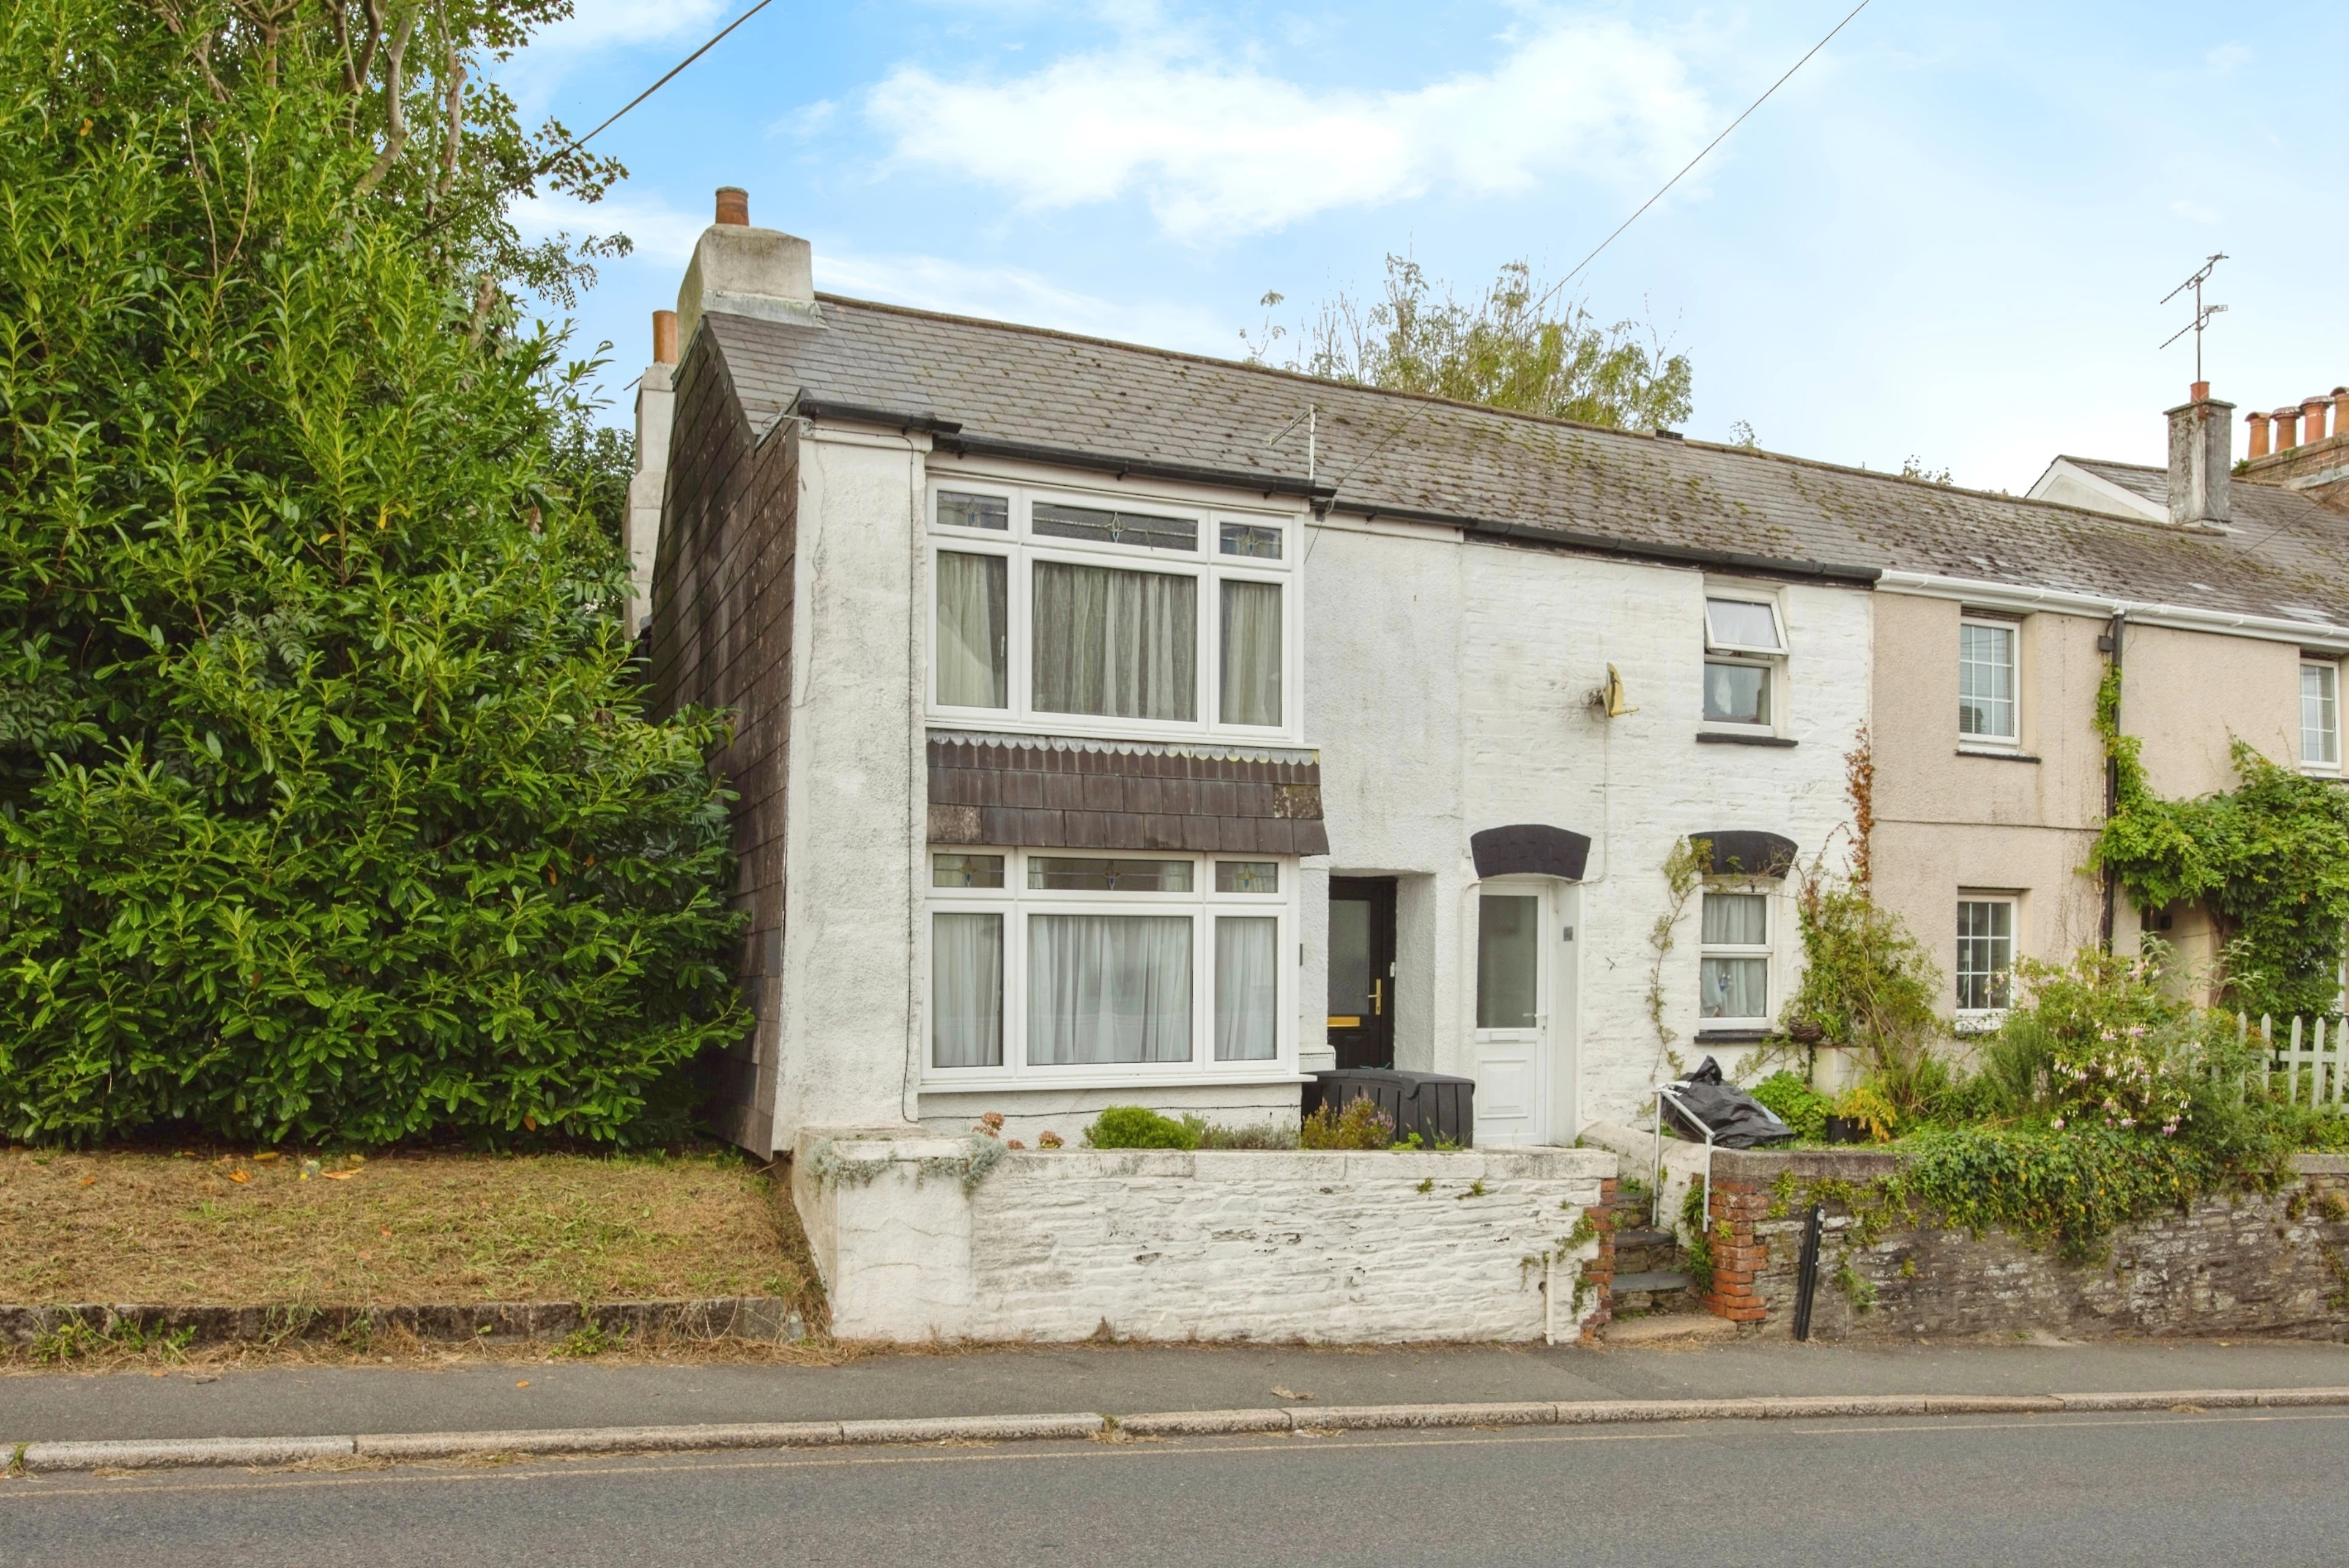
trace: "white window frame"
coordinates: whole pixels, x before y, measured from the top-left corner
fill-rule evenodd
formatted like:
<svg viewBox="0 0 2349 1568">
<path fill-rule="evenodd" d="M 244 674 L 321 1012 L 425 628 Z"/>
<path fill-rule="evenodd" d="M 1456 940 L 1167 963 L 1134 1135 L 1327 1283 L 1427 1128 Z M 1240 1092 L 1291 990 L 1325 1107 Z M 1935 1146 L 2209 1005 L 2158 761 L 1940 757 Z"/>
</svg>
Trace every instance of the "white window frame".
<svg viewBox="0 0 2349 1568">
<path fill-rule="evenodd" d="M 2333 659 L 2303 656 L 2301 660 L 2301 766 L 2307 772 L 2332 774 L 2342 772 L 2340 691 L 2340 664 Z M 2332 756 L 2310 756 L 2309 698 L 2306 690 L 2307 676 L 2312 672 L 2318 673 L 2326 690 L 2322 700 L 2329 710 L 2330 724 L 2323 735 Z"/>
<path fill-rule="evenodd" d="M 1960 962 L 1969 938 L 1961 929 L 1954 940 L 1951 973 L 1955 1019 L 1961 1031 L 1971 1032 L 1995 1029 L 2002 1023 L 2013 1005 L 2015 964 L 2022 952 L 2022 898 L 2014 892 L 1960 888 L 1956 900 L 1961 916 L 1965 904 L 2003 905 L 2008 911 L 2007 958 L 2006 969 L 2008 1001 L 2005 1006 L 1969 1007 L 1963 1005 L 1963 983 L 1967 974 Z"/>
<path fill-rule="evenodd" d="M 968 1087 L 1035 1088 L 1136 1087 L 1298 1079 L 1298 1016 L 1303 970 L 1286 957 L 1298 951 L 1299 877 L 1297 857 L 1226 852 L 1195 854 L 1120 849 L 928 846 L 920 870 L 926 897 L 917 965 L 923 993 L 920 1087 L 936 1093 Z M 1033 914 L 1105 914 L 1188 916 L 1193 921 L 1192 1060 L 1185 1063 L 1030 1064 L 1028 1061 L 1028 917 Z M 996 912 L 1003 916 L 1003 1056 L 1000 1066 L 944 1067 L 935 1065 L 929 995 L 933 914 Z M 1216 919 L 1219 914 L 1275 919 L 1275 1054 L 1267 1060 L 1217 1061 L 1214 1054 Z M 1193 867 L 1191 892 L 1032 889 L 1028 887 L 1030 860 L 1038 857 L 1188 862 Z M 1003 888 L 944 888 L 931 886 L 935 856 L 1002 856 L 1006 866 Z M 1214 886 L 1217 861 L 1274 862 L 1278 867 L 1278 890 L 1271 894 L 1218 893 Z"/>
<path fill-rule="evenodd" d="M 1777 888 L 1737 879 L 1704 882 L 1699 892 L 1698 923 L 1699 936 L 1696 1034 L 1700 1040 L 1708 1033 L 1740 1033 L 1772 1027 L 1779 1006 L 1781 978 L 1776 945 L 1782 923 Z M 1759 958 L 1764 960 L 1764 1013 L 1751 1017 L 1704 1017 L 1703 961 L 1708 958 Z M 1702 940 L 1702 900 L 1706 896 L 1760 897 L 1764 902 L 1765 922 L 1764 940 L 1761 944 L 1709 943 Z"/>
<path fill-rule="evenodd" d="M 1785 615 L 1777 595 L 1767 590 L 1731 586 L 1707 585 L 1702 611 L 1705 666 L 1730 665 L 1759 669 L 1764 672 L 1764 703 L 1769 716 L 1768 722 L 1754 724 L 1706 717 L 1702 685 L 1698 710 L 1702 727 L 1718 732 L 1775 736 L 1782 733 L 1786 723 L 1787 665 L 1791 651 Z M 1771 649 L 1716 639 L 1709 608 L 1714 599 L 1761 606 L 1769 610 L 1778 646 Z"/>
<path fill-rule="evenodd" d="M 2023 652 L 2022 623 L 2011 618 L 1969 612 L 1961 615 L 1959 656 L 1961 719 L 1958 732 L 1961 746 L 2013 749 L 2020 748 L 2023 699 L 2022 676 Z M 2011 719 L 2008 734 L 1966 732 L 1962 726 L 1963 691 L 1962 684 L 1964 628 L 1973 627 L 2005 632 L 2010 652 L 2008 669 L 2011 694 L 2009 704 Z"/>
<path fill-rule="evenodd" d="M 1291 513 L 1245 509 L 1128 492 L 1102 492 L 948 473 L 932 475 L 926 497 L 925 617 L 926 710 L 928 718 L 965 730 L 1145 739 L 1211 737 L 1266 744 L 1300 743 L 1302 600 L 1299 556 L 1307 533 Z M 1033 707 L 1033 566 L 1041 561 L 1190 576 L 1196 581 L 1195 718 L 1185 722 L 1055 712 Z M 1006 558 L 1007 708 L 949 706 L 937 701 L 937 557 L 943 552 Z M 1227 580 L 1281 585 L 1281 723 L 1272 726 L 1226 723 L 1221 715 L 1221 585 Z M 1037 535 L 1032 530 L 1032 510 L 1038 502 L 1170 517 L 1195 524 L 1198 544 L 1189 552 Z M 947 525 L 937 521 L 940 492 L 993 496 L 1008 502 L 1010 527 L 1000 530 Z M 1220 555 L 1221 524 L 1278 528 L 1283 536 L 1281 559 Z"/>
</svg>

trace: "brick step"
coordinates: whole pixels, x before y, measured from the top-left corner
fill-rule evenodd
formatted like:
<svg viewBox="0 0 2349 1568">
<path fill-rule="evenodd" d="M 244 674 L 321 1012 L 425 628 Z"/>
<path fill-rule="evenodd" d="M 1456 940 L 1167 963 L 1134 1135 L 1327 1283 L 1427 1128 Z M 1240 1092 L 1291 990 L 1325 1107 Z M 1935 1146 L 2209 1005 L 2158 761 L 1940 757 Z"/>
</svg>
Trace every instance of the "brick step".
<svg viewBox="0 0 2349 1568">
<path fill-rule="evenodd" d="M 1693 1283 L 1692 1277 L 1688 1273 L 1673 1271 L 1647 1271 L 1630 1273 L 1617 1273 L 1612 1280 L 1612 1292 L 1619 1298 L 1632 1293 L 1662 1293 L 1690 1289 Z"/>
</svg>

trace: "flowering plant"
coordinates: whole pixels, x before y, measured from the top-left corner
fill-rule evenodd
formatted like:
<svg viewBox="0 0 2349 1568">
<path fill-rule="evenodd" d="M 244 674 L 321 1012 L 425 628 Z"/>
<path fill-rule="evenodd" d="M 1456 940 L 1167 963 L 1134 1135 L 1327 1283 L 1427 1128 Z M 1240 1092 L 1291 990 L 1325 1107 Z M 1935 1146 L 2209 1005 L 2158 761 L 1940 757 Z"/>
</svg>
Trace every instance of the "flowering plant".
<svg viewBox="0 0 2349 1568">
<path fill-rule="evenodd" d="M 2178 1070 L 2162 1033 L 2138 1024 L 2100 1030 L 2090 1040 L 2060 1043 L 2054 1051 L 2050 1085 L 2055 1107 L 2052 1127 L 2099 1124 L 2108 1127 L 2175 1136 L 2191 1113 L 2191 1096 L 2187 1075 Z"/>
</svg>

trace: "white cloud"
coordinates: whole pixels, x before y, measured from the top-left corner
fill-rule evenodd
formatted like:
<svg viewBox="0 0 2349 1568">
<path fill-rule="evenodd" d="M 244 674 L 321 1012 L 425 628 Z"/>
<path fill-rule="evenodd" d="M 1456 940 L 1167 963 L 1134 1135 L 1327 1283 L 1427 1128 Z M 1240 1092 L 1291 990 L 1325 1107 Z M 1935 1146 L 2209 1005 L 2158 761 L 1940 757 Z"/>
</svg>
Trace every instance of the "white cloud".
<svg viewBox="0 0 2349 1568">
<path fill-rule="evenodd" d="M 2254 57 L 2254 52 L 2249 46 L 2236 42 L 2230 42 L 2207 52 L 2206 64 L 2215 72 L 2225 74 L 2251 62 Z"/>
<path fill-rule="evenodd" d="M 618 44 L 653 41 L 709 24 L 726 7 L 726 0 L 576 0 L 571 16 L 546 28 L 531 45 L 533 50 L 552 49 L 582 52 Z"/>
<path fill-rule="evenodd" d="M 682 213 L 656 199 L 616 198 L 591 204 L 561 194 L 526 198 L 512 204 L 509 213 L 518 232 L 527 239 L 539 239 L 564 231 L 574 236 L 625 233 L 634 244 L 636 255 L 673 263 L 681 273 L 710 216 Z"/>
<path fill-rule="evenodd" d="M 1620 24 L 1574 24 L 1529 36 L 1490 72 L 1458 74 L 1404 92 L 1312 88 L 1265 74 L 1254 66 L 1202 59 L 1163 36 L 1132 39 L 1112 51 L 1064 57 L 1029 76 L 1000 81 L 943 79 L 916 66 L 899 67 L 868 93 L 866 114 L 894 139 L 895 161 L 948 170 L 1009 188 L 1028 210 L 1057 209 L 1142 192 L 1164 229 L 1186 240 L 1271 230 L 1326 210 L 1404 200 L 1447 183 L 1484 196 L 1527 191 L 1546 173 L 1565 167 L 1604 175 L 1645 177 L 1686 157 L 1705 137 L 1713 116 L 1673 47 Z"/>
</svg>

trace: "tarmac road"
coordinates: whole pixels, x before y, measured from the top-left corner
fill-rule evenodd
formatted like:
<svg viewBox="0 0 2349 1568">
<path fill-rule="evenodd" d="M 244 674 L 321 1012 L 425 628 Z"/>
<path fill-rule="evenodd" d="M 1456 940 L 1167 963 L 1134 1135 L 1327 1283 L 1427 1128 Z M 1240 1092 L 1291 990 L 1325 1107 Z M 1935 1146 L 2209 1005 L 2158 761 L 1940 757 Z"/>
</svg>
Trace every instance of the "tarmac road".
<svg viewBox="0 0 2349 1568">
<path fill-rule="evenodd" d="M 298 1472 L 196 1471 L 16 1478 L 0 1483 L 0 1564 L 99 1565 L 564 1564 L 952 1565 L 1065 1562 L 1095 1564 L 1698 1564 L 2252 1563 L 2270 1568 L 2349 1557 L 2349 1495 L 2337 1458 L 2349 1436 L 2349 1409 L 1779 1422 L 1690 1422 L 1652 1426 L 725 1454 Z"/>
</svg>

